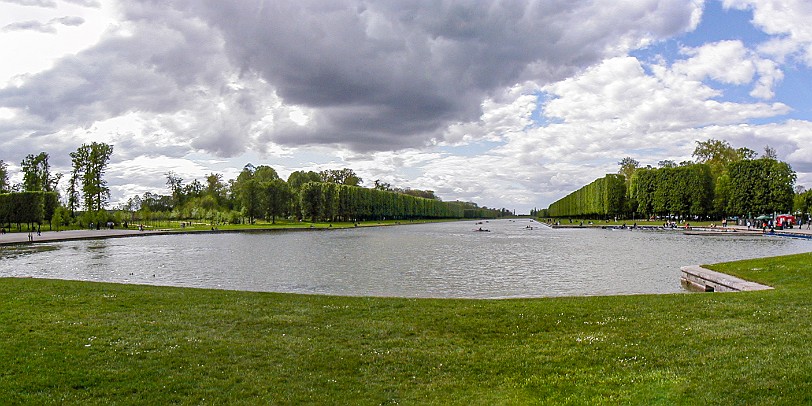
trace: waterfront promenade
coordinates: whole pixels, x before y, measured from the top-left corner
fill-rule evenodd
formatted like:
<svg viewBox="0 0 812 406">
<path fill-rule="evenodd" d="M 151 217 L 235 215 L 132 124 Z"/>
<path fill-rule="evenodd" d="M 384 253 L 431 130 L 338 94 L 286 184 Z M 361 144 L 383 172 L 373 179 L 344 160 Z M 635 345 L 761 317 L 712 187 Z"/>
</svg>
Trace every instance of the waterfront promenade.
<svg viewBox="0 0 812 406">
<path fill-rule="evenodd" d="M 163 233 L 160 231 L 140 231 L 136 229 L 103 229 L 101 230 L 78 230 L 56 231 L 42 231 L 40 236 L 35 231 L 30 234 L 31 241 L 29 238 L 29 233 L 23 232 L 8 233 L 0 235 L 0 245 L 24 244 L 32 242 L 35 243 L 42 243 L 58 241 L 88 239 L 111 238 L 146 235 Z"/>
</svg>

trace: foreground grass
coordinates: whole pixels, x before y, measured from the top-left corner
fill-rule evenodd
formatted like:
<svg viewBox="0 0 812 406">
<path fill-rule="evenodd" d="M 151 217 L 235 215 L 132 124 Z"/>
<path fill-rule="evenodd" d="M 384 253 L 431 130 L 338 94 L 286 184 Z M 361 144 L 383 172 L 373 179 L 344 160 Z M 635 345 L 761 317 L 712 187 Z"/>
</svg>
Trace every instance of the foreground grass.
<svg viewBox="0 0 812 406">
<path fill-rule="evenodd" d="M 188 404 L 208 403 L 343 404 L 515 404 L 538 403 L 572 404 L 621 403 L 646 404 L 809 404 L 812 400 L 812 254 L 722 264 L 713 268 L 773 285 L 776 290 L 762 292 L 507 300 L 430 300 L 328 297 L 137 286 L 29 279 L 0 279 L 0 397 L 5 403 Z"/>
</svg>

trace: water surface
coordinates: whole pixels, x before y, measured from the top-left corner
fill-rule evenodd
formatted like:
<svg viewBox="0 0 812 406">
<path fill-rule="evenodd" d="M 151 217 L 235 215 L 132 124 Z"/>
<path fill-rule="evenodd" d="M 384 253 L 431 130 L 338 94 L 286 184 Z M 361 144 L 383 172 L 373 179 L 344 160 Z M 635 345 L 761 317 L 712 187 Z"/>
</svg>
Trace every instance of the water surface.
<svg viewBox="0 0 812 406">
<path fill-rule="evenodd" d="M 679 282 L 681 266 L 812 251 L 812 241 L 776 237 L 721 237 L 687 236 L 675 231 L 615 231 L 595 229 L 551 229 L 529 220 L 498 220 L 478 225 L 473 222 L 461 222 L 317 231 L 289 231 L 171 235 L 63 242 L 25 248 L 0 247 L 0 276 L 25 276 L 79 280 L 259 291 L 364 296 L 487 298 L 672 293 L 683 291 Z M 481 226 L 491 232 L 475 232 Z"/>
</svg>

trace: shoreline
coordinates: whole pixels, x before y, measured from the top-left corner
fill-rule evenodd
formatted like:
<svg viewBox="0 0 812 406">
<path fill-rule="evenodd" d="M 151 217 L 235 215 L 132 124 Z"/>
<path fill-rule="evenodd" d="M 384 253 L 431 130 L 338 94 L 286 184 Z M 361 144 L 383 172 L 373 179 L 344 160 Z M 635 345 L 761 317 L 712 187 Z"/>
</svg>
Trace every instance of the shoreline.
<svg viewBox="0 0 812 406">
<path fill-rule="evenodd" d="M 247 226 L 243 228 L 205 229 L 161 228 L 141 231 L 137 229 L 127 228 L 92 230 L 88 229 L 57 231 L 42 231 L 39 236 L 32 232 L 33 241 L 29 239 L 29 232 L 16 232 L 0 235 L 0 246 L 37 244 L 67 241 L 133 237 L 162 235 L 208 233 L 214 234 L 221 233 L 266 232 L 281 231 L 318 231 L 348 229 L 367 227 L 379 227 L 400 225 L 423 224 L 450 220 L 421 220 L 419 221 L 401 221 L 394 223 L 370 222 L 361 222 L 356 226 L 351 223 L 336 223 L 336 225 L 322 226 L 306 226 L 272 225 L 262 226 Z M 466 220 L 451 220 L 453 221 L 465 221 Z"/>
<path fill-rule="evenodd" d="M 653 225 L 649 222 L 636 223 L 636 226 L 624 226 L 613 224 L 552 224 L 545 222 L 541 223 L 553 229 L 607 229 L 633 231 L 667 231 L 680 232 L 687 235 L 704 236 L 774 236 L 793 238 L 808 238 L 812 237 L 812 230 L 806 228 L 802 226 L 789 229 L 776 230 L 772 233 L 764 232 L 761 229 L 752 227 L 748 230 L 747 226 L 741 226 L 735 225 L 724 227 L 719 226 L 715 227 L 699 226 L 686 229 L 683 227 L 665 228 L 660 225 Z"/>
</svg>

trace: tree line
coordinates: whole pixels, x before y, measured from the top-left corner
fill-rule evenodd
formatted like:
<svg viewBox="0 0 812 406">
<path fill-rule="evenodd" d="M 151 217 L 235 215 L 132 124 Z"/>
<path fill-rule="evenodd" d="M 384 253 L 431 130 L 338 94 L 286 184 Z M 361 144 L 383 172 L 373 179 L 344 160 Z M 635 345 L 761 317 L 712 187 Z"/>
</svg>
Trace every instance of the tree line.
<svg viewBox="0 0 812 406">
<path fill-rule="evenodd" d="M 619 162 L 620 168 L 617 175 L 610 174 L 591 183 L 555 202 L 547 209 L 538 211 L 538 217 L 557 217 L 606 218 L 610 217 L 631 218 L 673 216 L 684 218 L 712 218 L 732 216 L 757 216 L 761 214 L 790 212 L 809 213 L 812 202 L 812 191 L 806 191 L 802 186 L 795 187 L 796 175 L 789 164 L 778 160 L 774 150 L 768 146 L 761 158 L 752 150 L 745 148 L 734 149 L 727 141 L 711 140 L 697 142 L 693 155 L 696 160 L 677 163 L 673 161 L 660 161 L 657 168 L 650 166 L 640 167 L 639 162 L 628 156 Z"/>
<path fill-rule="evenodd" d="M 166 182 L 170 195 L 148 193 L 130 198 L 121 208 L 131 214 L 133 222 L 153 219 L 202 219 L 214 224 L 231 223 L 252 223 L 261 219 L 274 223 L 279 219 L 302 221 L 348 222 L 391 219 L 396 220 L 452 218 L 494 218 L 510 215 L 506 209 L 490 209 L 471 202 L 444 202 L 431 191 L 392 188 L 389 184 L 376 180 L 373 188 L 362 187 L 363 180 L 351 169 L 312 171 L 294 171 L 284 181 L 271 166 L 247 164 L 235 179 L 225 182 L 220 174 L 209 174 L 203 183 L 196 179 L 187 183 L 174 172 L 166 173 Z"/>
<path fill-rule="evenodd" d="M 82 145 L 70 154 L 72 166 L 64 197 L 60 198 L 58 186 L 63 174 L 52 172 L 47 152 L 28 156 L 20 163 L 24 182 L 10 186 L 8 165 L 0 159 L 0 224 L 10 226 L 54 224 L 60 227 L 73 224 L 82 227 L 94 224 L 175 220 L 202 220 L 215 224 L 255 223 L 258 219 L 275 223 L 278 219 L 338 222 L 391 219 L 396 220 L 454 218 L 493 218 L 511 215 L 507 209 L 490 209 L 471 202 L 443 202 L 431 190 L 400 189 L 376 179 L 372 188 L 361 187 L 363 180 L 351 169 L 294 172 L 284 181 L 271 166 L 247 164 L 235 179 L 224 181 L 222 174 L 210 173 L 202 182 L 196 179 L 188 183 L 173 171 L 165 174 L 168 194 L 147 193 L 129 198 L 127 202 L 109 210 L 110 190 L 104 177 L 113 149 L 111 145 L 96 142 Z"/>
<path fill-rule="evenodd" d="M 20 230 L 24 223 L 30 227 L 47 223 L 51 226 L 54 220 L 59 226 L 76 221 L 75 215 L 82 201 L 85 212 L 95 219 L 94 213 L 100 212 L 104 207 L 110 195 L 104 176 L 113 147 L 103 143 L 94 142 L 90 144 L 84 144 L 70 154 L 72 161 L 72 175 L 69 181 L 67 201 L 63 204 L 60 200 L 58 186 L 63 174 L 53 172 L 49 160 L 49 153 L 29 154 L 22 160 L 20 165 L 23 175 L 22 184 L 10 185 L 8 165 L 0 159 L 0 225 L 11 227 L 15 223 Z"/>
</svg>

